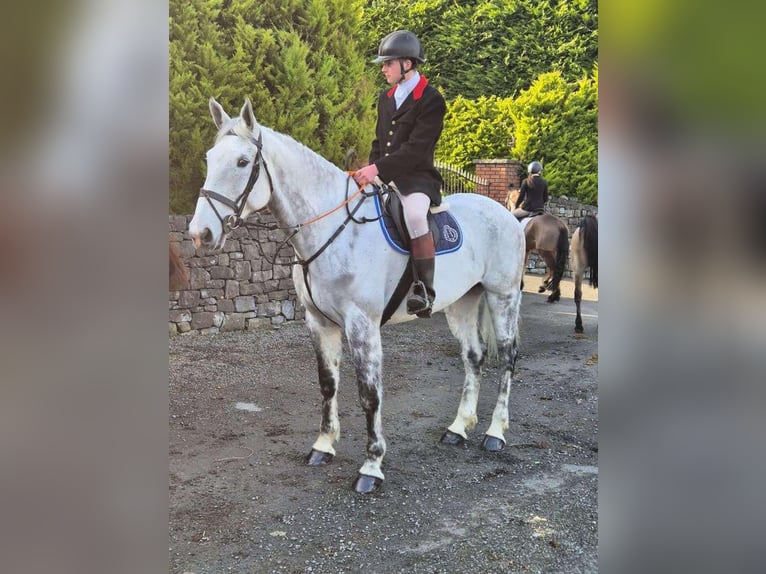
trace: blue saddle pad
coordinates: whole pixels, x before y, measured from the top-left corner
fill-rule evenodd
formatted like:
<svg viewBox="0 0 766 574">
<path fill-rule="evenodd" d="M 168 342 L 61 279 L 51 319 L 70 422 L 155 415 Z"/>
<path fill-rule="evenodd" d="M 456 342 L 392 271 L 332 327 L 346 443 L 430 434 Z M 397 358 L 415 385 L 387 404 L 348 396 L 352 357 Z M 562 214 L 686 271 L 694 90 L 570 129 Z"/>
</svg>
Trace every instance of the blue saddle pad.
<svg viewBox="0 0 766 574">
<path fill-rule="evenodd" d="M 434 235 L 436 256 L 457 251 L 462 246 L 463 236 L 459 223 L 448 210 L 434 214 L 429 214 L 429 224 L 432 219 L 439 231 Z M 380 197 L 376 195 L 374 199 L 377 213 L 380 217 L 379 221 L 384 237 L 392 248 L 400 253 L 409 255 L 410 251 L 406 249 L 394 222 L 392 218 L 387 214 L 382 213 L 382 209 Z"/>
</svg>

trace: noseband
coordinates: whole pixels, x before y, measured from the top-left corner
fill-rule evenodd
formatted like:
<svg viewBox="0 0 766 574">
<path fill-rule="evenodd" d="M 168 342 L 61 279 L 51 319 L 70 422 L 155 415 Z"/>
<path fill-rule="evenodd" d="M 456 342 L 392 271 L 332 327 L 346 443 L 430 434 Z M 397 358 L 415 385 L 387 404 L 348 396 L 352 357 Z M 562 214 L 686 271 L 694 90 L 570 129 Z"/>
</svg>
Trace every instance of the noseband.
<svg viewBox="0 0 766 574">
<path fill-rule="evenodd" d="M 254 187 L 255 182 L 257 181 L 260 175 L 261 163 L 267 175 L 270 189 L 273 192 L 273 181 L 262 153 L 262 133 L 260 133 L 257 139 L 251 138 L 257 149 L 248 181 L 244 190 L 234 201 L 222 195 L 210 190 L 205 189 L 204 187 L 200 189 L 199 196 L 205 198 L 208 202 L 221 223 L 223 233 L 228 234 L 233 230 L 238 228 L 243 222 L 242 214 L 247 203 L 248 198 Z M 220 202 L 230 208 L 235 212 L 223 218 L 216 208 L 214 200 Z M 228 135 L 235 135 L 232 131 Z"/>
</svg>

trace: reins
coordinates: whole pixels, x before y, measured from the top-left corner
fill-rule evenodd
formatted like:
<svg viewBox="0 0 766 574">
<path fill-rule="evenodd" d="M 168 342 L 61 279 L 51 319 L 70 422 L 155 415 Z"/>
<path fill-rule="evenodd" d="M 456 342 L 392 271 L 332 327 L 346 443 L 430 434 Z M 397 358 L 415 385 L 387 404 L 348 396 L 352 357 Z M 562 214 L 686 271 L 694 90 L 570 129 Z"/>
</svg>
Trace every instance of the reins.
<svg viewBox="0 0 766 574">
<path fill-rule="evenodd" d="M 314 307 L 330 321 L 335 322 L 320 309 L 314 300 L 308 278 L 309 271 L 308 266 L 326 250 L 342 232 L 350 222 L 361 224 L 377 221 L 380 217 L 356 219 L 354 216 L 368 197 L 383 196 L 390 192 L 387 186 L 378 187 L 374 184 L 371 192 L 366 191 L 363 184 L 349 197 L 348 181 L 346 185 L 346 199 L 337 206 L 302 223 L 283 227 L 260 222 L 244 220 L 241 216 L 247 203 L 248 198 L 260 174 L 261 164 L 266 172 L 270 189 L 270 194 L 274 192 L 273 180 L 262 152 L 262 133 L 257 139 L 251 138 L 257 149 L 250 176 L 244 191 L 233 201 L 222 195 L 204 188 L 200 189 L 200 196 L 206 199 L 221 223 L 223 232 L 227 233 L 242 226 L 266 229 L 270 231 L 283 230 L 292 230 L 288 237 L 279 243 L 272 259 L 267 255 L 258 241 L 255 242 L 260 255 L 272 266 L 292 266 L 299 263 L 302 267 L 305 287 Z M 337 212 L 345 206 L 348 215 L 343 222 L 313 255 L 304 260 L 300 258 L 294 247 L 295 261 L 283 263 L 277 261 L 278 254 L 302 229 L 319 221 Z M 212 201 L 218 201 L 231 208 L 234 212 L 223 219 Z M 352 201 L 361 195 L 361 199 L 352 208 L 348 207 Z M 259 218 L 266 205 L 260 210 L 253 213 Z M 354 172 L 347 171 L 348 180 L 351 180 Z"/>
<path fill-rule="evenodd" d="M 388 189 L 381 189 L 375 186 L 371 192 L 365 191 L 365 186 L 360 186 L 356 191 L 339 205 L 302 223 L 288 226 L 280 226 L 273 224 L 266 224 L 259 221 L 242 220 L 240 224 L 245 226 L 266 229 L 270 231 L 285 230 L 292 230 L 288 237 L 280 242 L 272 259 L 263 250 L 260 243 L 256 241 L 256 245 L 261 256 L 271 265 L 290 266 L 300 263 L 305 269 L 312 262 L 334 241 L 351 221 L 360 224 L 377 221 L 381 217 L 356 219 L 354 216 L 368 197 L 381 196 L 388 194 Z M 291 241 L 302 229 L 319 221 L 337 212 L 345 206 L 347 211 L 347 217 L 324 244 L 311 256 L 306 261 L 299 258 L 296 251 L 296 260 L 288 263 L 277 262 L 277 256 L 282 247 Z M 351 210 L 349 207 L 350 203 L 361 195 L 361 199 Z M 354 172 L 347 171 L 349 181 Z M 259 218 L 261 209 L 253 214 Z M 348 194 L 348 182 L 346 188 Z"/>
</svg>

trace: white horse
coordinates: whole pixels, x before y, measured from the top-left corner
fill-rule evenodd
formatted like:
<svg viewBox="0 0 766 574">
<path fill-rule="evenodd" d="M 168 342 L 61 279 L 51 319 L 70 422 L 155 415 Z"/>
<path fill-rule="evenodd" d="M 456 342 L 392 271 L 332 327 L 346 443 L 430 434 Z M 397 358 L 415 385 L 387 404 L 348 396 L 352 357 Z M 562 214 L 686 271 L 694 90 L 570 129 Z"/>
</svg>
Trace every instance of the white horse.
<svg viewBox="0 0 766 574">
<path fill-rule="evenodd" d="M 337 399 L 342 338 L 345 334 L 356 371 L 360 403 L 366 414 L 368 439 L 365 459 L 354 485 L 356 492 L 368 493 L 378 489 L 383 483 L 382 461 L 386 450 L 381 421 L 382 373 L 381 319 L 387 303 L 408 263 L 408 256 L 397 252 L 385 242 L 378 223 L 364 224 L 363 219 L 376 219 L 374 200 L 367 198 L 373 187 L 360 191 L 348 174 L 295 140 L 258 124 L 248 98 L 237 117 L 232 119 L 212 97 L 208 105 L 218 131 L 213 148 L 207 152 L 207 174 L 189 230 L 196 247 L 222 248 L 228 232 L 250 214 L 268 207 L 281 228 L 293 230 L 289 240 L 297 255 L 292 277 L 300 300 L 306 310 L 306 321 L 316 355 L 322 401 L 320 432 L 307 459 L 310 466 L 330 463 L 340 433 Z M 434 312 L 445 311 L 451 332 L 460 341 L 465 372 L 464 386 L 457 415 L 440 441 L 445 444 L 462 445 L 477 422 L 477 405 L 481 368 L 489 349 L 497 352 L 503 366 L 498 399 L 481 447 L 496 452 L 505 446 L 504 430 L 508 429 L 508 401 L 517 353 L 517 335 L 525 245 L 521 224 L 499 203 L 481 195 L 461 194 L 449 197 L 450 210 L 464 231 L 464 243 L 458 251 L 436 256 Z M 389 320 L 394 323 L 412 320 L 403 302 Z"/>
</svg>

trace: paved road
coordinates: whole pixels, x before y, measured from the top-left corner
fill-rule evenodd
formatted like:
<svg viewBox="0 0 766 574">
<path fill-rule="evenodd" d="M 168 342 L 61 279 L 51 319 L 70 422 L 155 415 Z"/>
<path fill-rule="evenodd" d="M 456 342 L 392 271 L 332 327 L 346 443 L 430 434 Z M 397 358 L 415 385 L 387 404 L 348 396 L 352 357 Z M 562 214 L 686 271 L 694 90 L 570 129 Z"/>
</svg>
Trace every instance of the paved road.
<svg viewBox="0 0 766 574">
<path fill-rule="evenodd" d="M 507 449 L 493 456 L 477 448 L 496 399 L 498 370 L 487 367 L 479 403 L 479 425 L 465 449 L 441 447 L 437 440 L 454 417 L 463 381 L 459 347 L 449 332 L 443 316 L 383 328 L 385 393 L 383 415 L 388 450 L 384 465 L 387 480 L 381 493 L 364 498 L 350 489 L 366 442 L 364 422 L 347 357 L 343 365 L 339 402 L 342 435 L 333 465 L 311 469 L 302 462 L 318 431 L 319 406 L 314 359 L 304 325 L 291 323 L 280 330 L 177 337 L 170 339 L 170 571 L 202 573 L 240 572 L 387 573 L 593 572 L 597 570 L 598 411 L 597 386 L 598 302 L 584 301 L 585 335 L 574 335 L 574 304 L 565 293 L 559 304 L 546 304 L 544 295 L 525 293 L 522 305 L 521 353 L 511 399 L 511 417 Z M 540 278 L 530 277 L 526 289 L 536 291 Z"/>
</svg>

